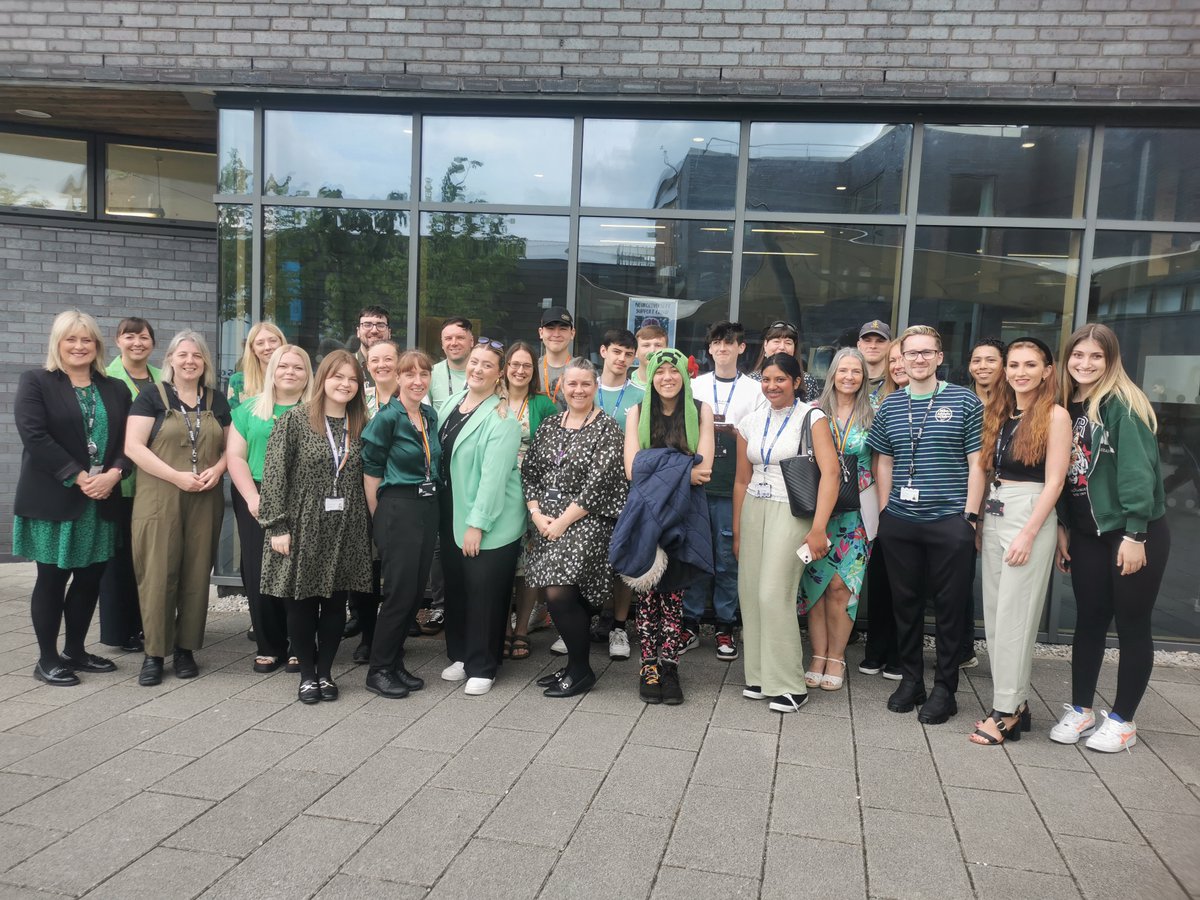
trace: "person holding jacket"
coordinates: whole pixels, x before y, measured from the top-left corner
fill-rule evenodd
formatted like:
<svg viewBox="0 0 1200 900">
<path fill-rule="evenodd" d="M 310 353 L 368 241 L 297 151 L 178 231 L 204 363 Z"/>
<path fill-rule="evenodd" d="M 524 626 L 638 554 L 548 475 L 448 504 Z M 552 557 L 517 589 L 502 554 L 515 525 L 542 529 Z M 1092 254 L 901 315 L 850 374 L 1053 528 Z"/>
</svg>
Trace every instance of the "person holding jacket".
<svg viewBox="0 0 1200 900">
<path fill-rule="evenodd" d="M 499 392 L 505 350 L 501 343 L 482 336 L 467 359 L 467 388 L 452 395 L 439 409 L 441 456 L 440 548 L 445 581 L 446 643 L 450 664 L 440 674 L 445 681 L 465 682 L 464 694 L 481 695 L 490 691 L 498 671 L 516 564 L 527 521 L 518 465 L 521 431 L 517 417 L 510 413 Z"/>
<path fill-rule="evenodd" d="M 1074 423 L 1072 455 L 1059 508 L 1058 569 L 1071 574 L 1078 612 L 1072 652 L 1072 700 L 1049 736 L 1056 742 L 1071 744 L 1088 735 L 1087 748 L 1103 752 L 1117 752 L 1136 744 L 1135 714 L 1148 684 L 1154 661 L 1151 617 L 1170 552 L 1171 536 L 1165 520 L 1165 494 L 1156 436 L 1157 420 L 1148 398 L 1129 378 L 1122 364 L 1117 336 L 1109 327 L 1095 323 L 1076 330 L 1068 340 L 1061 396 Z M 1092 707 L 1109 625 L 1115 620 L 1120 652 L 1115 699 L 1098 728 Z"/>
</svg>

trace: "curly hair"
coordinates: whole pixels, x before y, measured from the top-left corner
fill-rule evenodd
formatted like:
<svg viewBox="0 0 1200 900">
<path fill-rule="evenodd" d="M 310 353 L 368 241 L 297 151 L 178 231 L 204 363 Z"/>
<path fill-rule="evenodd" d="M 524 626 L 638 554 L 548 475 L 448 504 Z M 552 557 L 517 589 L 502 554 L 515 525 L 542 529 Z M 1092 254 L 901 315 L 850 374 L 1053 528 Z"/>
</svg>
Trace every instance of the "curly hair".
<svg viewBox="0 0 1200 900">
<path fill-rule="evenodd" d="M 1021 425 L 1015 431 L 1011 446 L 1012 458 L 1026 465 L 1033 466 L 1045 461 L 1053 409 L 1057 402 L 1058 386 L 1053 370 L 1053 357 L 1042 342 L 1019 337 L 1008 344 L 1003 355 L 1005 368 L 1011 353 L 1018 349 L 1032 349 L 1039 353 L 1050 372 L 1035 391 L 1032 403 L 1021 413 Z M 1003 375 L 992 390 L 985 408 L 982 437 L 981 458 L 986 471 L 992 471 L 995 464 L 995 449 L 1003 427 L 1017 411 L 1015 392 Z"/>
</svg>

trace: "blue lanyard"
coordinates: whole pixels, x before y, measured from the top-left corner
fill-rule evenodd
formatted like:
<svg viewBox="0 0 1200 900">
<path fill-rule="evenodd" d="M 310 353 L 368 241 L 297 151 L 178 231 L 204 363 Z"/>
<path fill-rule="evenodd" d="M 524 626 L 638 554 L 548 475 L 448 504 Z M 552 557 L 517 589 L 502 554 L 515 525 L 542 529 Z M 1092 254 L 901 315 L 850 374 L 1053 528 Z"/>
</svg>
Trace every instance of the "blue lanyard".
<svg viewBox="0 0 1200 900">
<path fill-rule="evenodd" d="M 613 409 L 610 414 L 605 408 L 603 398 L 605 392 L 602 387 L 599 392 L 598 400 L 598 404 L 602 412 L 608 413 L 612 418 L 616 419 L 624 395 L 631 381 L 627 379 L 619 392 L 615 403 Z"/>
<path fill-rule="evenodd" d="M 773 450 L 784 430 L 788 424 L 799 403 L 798 399 L 793 401 L 793 406 L 784 419 L 775 436 L 769 449 L 766 446 L 766 440 L 769 429 L 772 416 L 772 410 L 768 407 L 768 414 L 764 423 L 764 430 L 760 447 L 764 467 L 769 465 Z"/>
<path fill-rule="evenodd" d="M 714 372 L 713 379 L 714 413 L 721 415 L 727 415 L 729 407 L 733 399 L 737 383 L 740 378 L 741 373 L 735 376 L 725 403 L 723 413 L 718 405 L 717 378 Z"/>
</svg>

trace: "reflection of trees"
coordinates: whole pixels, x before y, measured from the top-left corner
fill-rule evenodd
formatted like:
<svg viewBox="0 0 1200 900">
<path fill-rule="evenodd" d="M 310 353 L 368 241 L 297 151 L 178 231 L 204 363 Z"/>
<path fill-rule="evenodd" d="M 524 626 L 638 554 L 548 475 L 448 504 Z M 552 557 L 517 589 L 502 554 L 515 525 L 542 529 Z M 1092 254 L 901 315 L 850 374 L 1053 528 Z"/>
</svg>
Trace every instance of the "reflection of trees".
<svg viewBox="0 0 1200 900">
<path fill-rule="evenodd" d="M 231 147 L 229 151 L 229 160 L 221 167 L 218 177 L 218 189 L 220 193 L 235 194 L 245 194 L 250 192 L 252 172 L 241 158 L 237 147 Z"/>
<path fill-rule="evenodd" d="M 218 285 L 219 322 L 244 320 L 250 305 L 251 240 L 252 218 L 250 207 L 237 205 L 217 205 L 219 243 L 218 258 L 219 271 Z"/>
</svg>

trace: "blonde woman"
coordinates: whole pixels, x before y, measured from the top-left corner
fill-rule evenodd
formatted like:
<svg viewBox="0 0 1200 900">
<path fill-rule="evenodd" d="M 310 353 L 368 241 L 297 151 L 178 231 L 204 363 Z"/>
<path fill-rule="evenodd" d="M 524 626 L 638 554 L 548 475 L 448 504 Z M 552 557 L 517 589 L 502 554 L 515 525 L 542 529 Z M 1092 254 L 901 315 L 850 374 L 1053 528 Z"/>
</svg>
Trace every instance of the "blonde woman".
<svg viewBox="0 0 1200 900">
<path fill-rule="evenodd" d="M 241 368 L 231 376 L 228 386 L 228 395 L 230 408 L 235 409 L 247 398 L 257 396 L 262 392 L 265 382 L 265 368 L 273 352 L 280 346 L 286 343 L 286 339 L 281 330 L 273 323 L 264 321 L 254 324 L 248 333 L 242 358 L 239 364 Z"/>
</svg>

